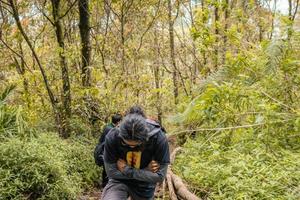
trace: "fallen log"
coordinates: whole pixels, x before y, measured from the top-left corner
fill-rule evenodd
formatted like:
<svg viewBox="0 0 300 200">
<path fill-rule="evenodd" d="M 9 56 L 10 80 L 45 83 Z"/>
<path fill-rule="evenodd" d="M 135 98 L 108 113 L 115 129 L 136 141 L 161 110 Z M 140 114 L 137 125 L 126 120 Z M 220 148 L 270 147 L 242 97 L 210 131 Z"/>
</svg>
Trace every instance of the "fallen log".
<svg viewBox="0 0 300 200">
<path fill-rule="evenodd" d="M 181 178 L 173 173 L 170 166 L 169 165 L 167 175 L 168 185 L 172 185 L 173 188 L 171 189 L 175 189 L 175 193 L 182 199 L 187 200 L 202 200 L 194 194 L 188 190 Z M 180 147 L 176 147 L 171 154 L 170 159 L 171 165 L 175 161 L 176 153 L 177 153 L 182 150 L 181 149 Z M 170 192 L 170 187 L 169 190 Z"/>
<path fill-rule="evenodd" d="M 170 162 L 172 165 L 175 160 L 176 154 L 182 150 L 181 147 L 178 147 L 174 149 L 170 156 Z"/>
<path fill-rule="evenodd" d="M 172 181 L 173 184 L 177 195 L 181 198 L 185 200 L 200 200 L 202 199 L 196 196 L 196 195 L 189 191 L 187 187 L 185 185 L 180 177 L 176 175 L 171 171 L 169 171 L 170 175 L 171 175 Z"/>
<path fill-rule="evenodd" d="M 169 166 L 168 171 L 166 177 L 168 187 L 169 193 L 169 199 L 174 200 L 178 200 L 177 196 L 175 192 L 172 180 L 172 176 L 171 173 L 172 173 L 170 168 Z"/>
</svg>

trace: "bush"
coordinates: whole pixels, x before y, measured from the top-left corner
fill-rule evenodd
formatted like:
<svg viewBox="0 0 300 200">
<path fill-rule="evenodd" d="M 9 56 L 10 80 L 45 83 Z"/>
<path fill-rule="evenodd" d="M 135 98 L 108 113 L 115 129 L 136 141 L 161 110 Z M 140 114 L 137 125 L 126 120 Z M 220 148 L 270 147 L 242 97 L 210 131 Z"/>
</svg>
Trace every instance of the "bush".
<svg viewBox="0 0 300 200">
<path fill-rule="evenodd" d="M 28 127 L 26 120 L 24 120 L 24 117 L 22 113 L 22 108 L 20 107 L 11 106 L 7 104 L 7 100 L 10 93 L 14 90 L 15 86 L 13 85 L 8 85 L 0 94 L 0 141 L 4 140 L 8 138 L 16 136 L 25 137 L 30 137 L 34 135 L 34 134 L 33 130 Z"/>
<path fill-rule="evenodd" d="M 288 150 L 281 149 L 271 150 L 266 147 L 266 145 L 257 140 L 249 140 L 249 132 L 247 139 L 229 147 L 222 145 L 224 138 L 220 136 L 209 141 L 203 136 L 198 136 L 196 140 L 188 140 L 184 146 L 184 150 L 182 154 L 178 155 L 175 165 L 175 171 L 188 181 L 190 185 L 193 186 L 201 197 L 207 196 L 211 199 L 299 199 L 300 195 L 299 185 L 300 179 L 300 151 L 296 152 L 292 152 Z"/>
<path fill-rule="evenodd" d="M 4 199 L 20 199 L 24 198 L 29 199 L 74 199 L 96 179 L 100 173 L 93 161 L 92 152 L 92 145 L 85 145 L 77 141 L 64 141 L 53 134 L 42 134 L 38 137 L 25 142 L 19 138 L 13 138 L 1 143 L 0 144 L 0 196 Z"/>
<path fill-rule="evenodd" d="M 300 105 L 298 99 L 300 92 L 299 82 L 300 78 L 299 57 L 284 41 L 267 46 L 265 51 L 253 53 L 244 51 L 246 55 L 234 58 L 230 61 L 230 65 L 226 66 L 215 75 L 213 81 L 207 79 L 198 96 L 189 104 L 184 112 L 176 116 L 173 120 L 192 132 L 192 140 L 184 134 L 186 141 L 182 155 L 178 156 L 174 167 L 175 171 L 195 187 L 199 195 L 214 199 L 300 199 L 300 193 L 299 183 L 300 179 L 300 139 L 299 135 L 300 125 Z"/>
</svg>

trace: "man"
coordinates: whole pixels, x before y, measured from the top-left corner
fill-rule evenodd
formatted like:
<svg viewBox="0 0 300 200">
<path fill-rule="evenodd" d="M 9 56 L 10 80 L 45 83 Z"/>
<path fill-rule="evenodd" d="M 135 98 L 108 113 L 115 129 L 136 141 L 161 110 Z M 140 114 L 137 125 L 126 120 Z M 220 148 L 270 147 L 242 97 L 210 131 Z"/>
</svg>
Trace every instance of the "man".
<svg viewBox="0 0 300 200">
<path fill-rule="evenodd" d="M 99 143 L 103 143 L 105 142 L 105 138 L 109 131 L 118 125 L 122 119 L 122 115 L 117 113 L 118 114 L 114 114 L 111 119 L 111 123 L 107 124 L 104 128 L 101 136 L 99 140 Z"/>
<path fill-rule="evenodd" d="M 101 167 L 102 166 L 103 166 L 102 175 L 102 183 L 101 187 L 104 188 L 106 185 L 108 181 L 108 179 L 105 168 L 103 160 L 103 156 L 105 140 L 106 135 L 110 132 L 109 131 L 118 125 L 122 119 L 122 115 L 118 114 L 114 114 L 111 119 L 111 123 L 107 124 L 104 128 L 101 136 L 97 145 L 94 153 L 96 164 Z"/>
<path fill-rule="evenodd" d="M 136 114 L 140 115 L 145 118 L 146 118 L 146 115 L 144 111 L 140 106 L 136 105 L 131 107 L 130 107 L 126 114 L 126 115 L 131 114 Z"/>
<path fill-rule="evenodd" d="M 162 131 L 166 133 L 166 132 L 165 128 L 161 125 L 159 121 L 154 119 L 155 118 L 151 118 L 147 117 L 144 111 L 141 106 L 136 105 L 131 107 L 130 107 L 128 111 L 127 110 L 127 115 L 130 114 L 136 114 L 140 115 L 146 119 L 146 122 L 156 126 L 161 126 L 159 127 L 163 130 Z"/>
<path fill-rule="evenodd" d="M 106 138 L 104 154 L 104 164 L 109 178 L 109 182 L 104 189 L 102 195 L 102 200 L 127 200 L 129 195 L 134 200 L 148 200 L 153 199 L 156 183 L 164 181 L 168 165 L 170 162 L 169 148 L 166 136 L 162 131 L 159 125 L 160 124 L 148 123 L 144 117 L 135 113 L 133 114 L 128 114 L 120 124 L 119 128 L 115 128 L 110 131 Z"/>
</svg>

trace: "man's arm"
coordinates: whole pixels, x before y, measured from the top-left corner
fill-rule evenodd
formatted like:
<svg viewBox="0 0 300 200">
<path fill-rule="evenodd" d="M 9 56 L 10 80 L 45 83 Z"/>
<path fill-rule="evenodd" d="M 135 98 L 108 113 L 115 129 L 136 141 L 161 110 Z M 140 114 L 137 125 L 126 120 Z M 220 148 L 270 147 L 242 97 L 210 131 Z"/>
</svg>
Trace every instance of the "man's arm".
<svg viewBox="0 0 300 200">
<path fill-rule="evenodd" d="M 155 173 L 150 171 L 146 169 L 137 169 L 127 166 L 124 169 L 123 174 L 127 177 L 129 177 L 133 179 L 147 182 L 152 183 L 162 182 L 163 181 L 165 177 L 167 172 L 168 164 L 162 164 L 161 166 L 160 164 L 160 169 L 156 172 Z"/>
<path fill-rule="evenodd" d="M 118 170 L 117 165 L 118 158 L 119 156 L 116 149 L 117 147 L 116 139 L 115 135 L 117 134 L 117 130 L 116 129 L 112 129 L 107 135 L 106 140 L 105 138 L 104 153 L 104 166 L 107 174 L 109 178 L 118 179 L 131 179 L 124 175 Z"/>
<path fill-rule="evenodd" d="M 104 162 L 106 172 L 109 178 L 118 179 L 133 179 L 131 178 L 130 178 L 122 173 L 117 169 L 117 164 L 115 163 L 110 163 Z"/>
</svg>

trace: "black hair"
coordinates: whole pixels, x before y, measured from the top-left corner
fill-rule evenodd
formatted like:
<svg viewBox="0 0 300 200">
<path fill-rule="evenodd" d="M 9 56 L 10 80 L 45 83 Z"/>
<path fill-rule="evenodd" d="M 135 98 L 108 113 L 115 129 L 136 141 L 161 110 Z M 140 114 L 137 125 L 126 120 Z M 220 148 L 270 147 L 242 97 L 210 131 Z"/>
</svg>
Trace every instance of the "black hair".
<svg viewBox="0 0 300 200">
<path fill-rule="evenodd" d="M 145 118 L 146 117 L 145 113 L 141 107 L 137 105 L 134 106 L 133 106 L 127 111 L 127 115 L 130 114 L 136 114 L 140 115 Z"/>
<path fill-rule="evenodd" d="M 118 113 L 116 115 L 115 113 L 112 117 L 112 123 L 114 124 L 118 124 L 122 119 L 122 115 Z"/>
<path fill-rule="evenodd" d="M 128 114 L 121 123 L 120 126 L 120 136 L 124 139 L 138 141 L 144 142 L 147 141 L 148 137 L 147 132 L 148 134 L 148 129 L 146 121 L 146 119 L 142 116 L 138 114 Z"/>
</svg>

